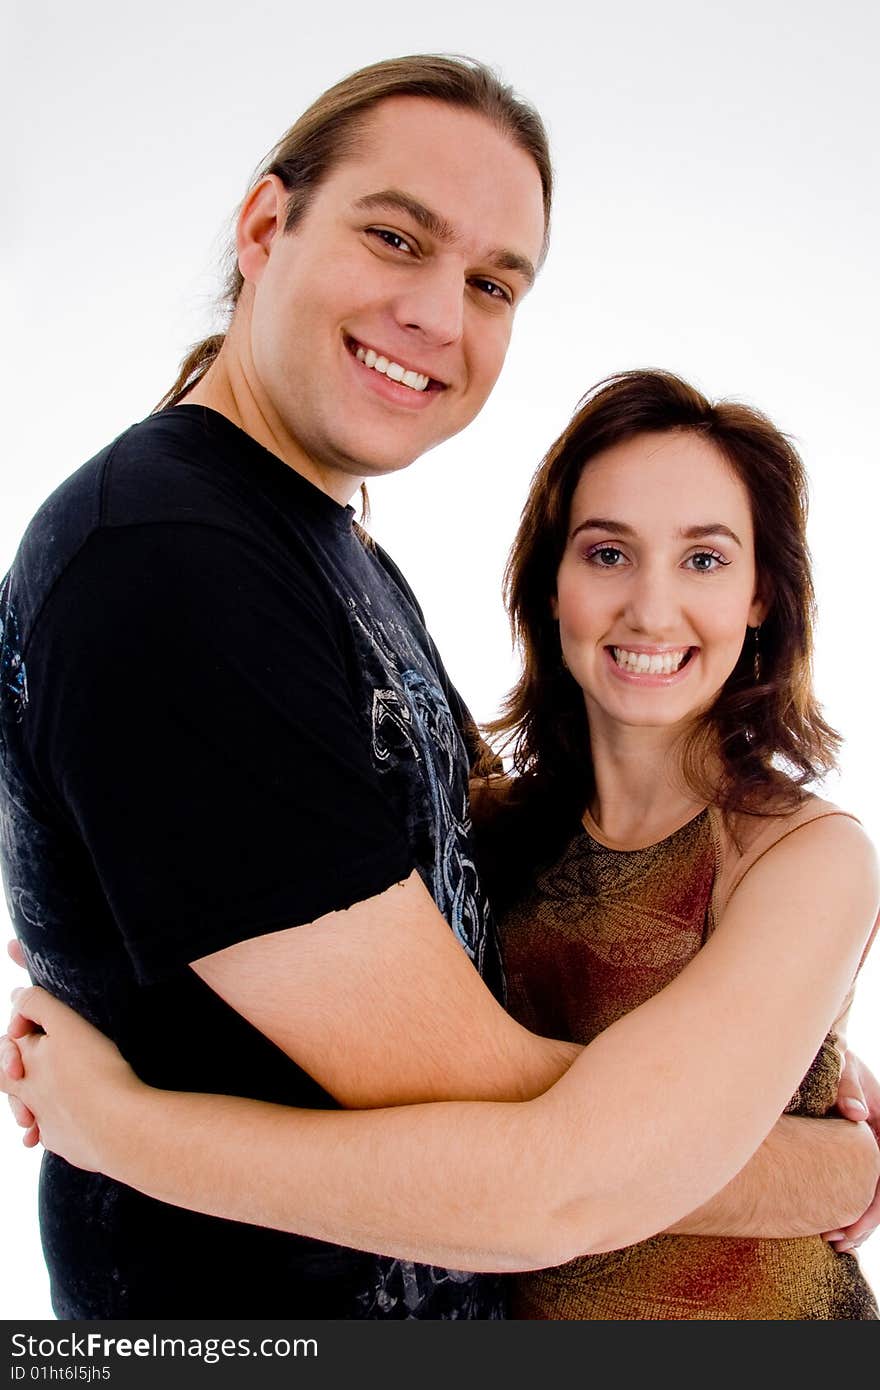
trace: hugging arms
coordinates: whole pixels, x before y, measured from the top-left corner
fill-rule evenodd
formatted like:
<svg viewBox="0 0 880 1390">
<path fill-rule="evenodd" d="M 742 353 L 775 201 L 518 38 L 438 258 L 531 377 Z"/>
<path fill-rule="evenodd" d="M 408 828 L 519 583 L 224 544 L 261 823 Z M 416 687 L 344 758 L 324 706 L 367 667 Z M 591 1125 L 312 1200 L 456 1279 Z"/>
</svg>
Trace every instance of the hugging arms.
<svg viewBox="0 0 880 1390">
<path fill-rule="evenodd" d="M 876 880 L 870 848 L 853 822 L 836 817 L 803 827 L 750 871 L 706 947 L 669 986 L 590 1043 L 555 1082 L 546 1059 L 534 1074 L 532 1098 L 511 1080 L 532 1043 L 512 1029 L 506 1036 L 492 1005 L 444 949 L 449 934 L 432 933 L 430 905 L 417 878 L 388 890 L 369 906 L 362 923 L 390 947 L 400 914 L 422 915 L 415 955 L 438 983 L 420 995 L 414 1013 L 423 1080 L 403 1084 L 439 1089 L 446 1056 L 455 1075 L 459 1027 L 474 1025 L 460 1081 L 481 1104 L 458 1101 L 385 1107 L 415 1095 L 371 1096 L 363 1102 L 381 1107 L 349 1113 L 299 1112 L 250 1100 L 159 1091 L 139 1083 L 112 1046 L 47 997 L 25 995 L 24 1007 L 47 1032 L 20 1038 L 26 1079 L 2 1083 L 36 1114 L 45 1141 L 80 1166 L 99 1169 L 168 1203 L 412 1259 L 475 1269 L 528 1269 L 631 1243 L 660 1229 L 713 1230 L 711 1210 L 685 1218 L 727 1185 L 733 1234 L 758 1233 L 800 1234 L 856 1220 L 870 1201 L 877 1181 L 876 1146 L 866 1125 L 780 1120 L 767 1152 L 788 1153 L 799 1126 L 806 1126 L 825 1149 L 798 1195 L 803 1217 L 772 1218 L 784 1193 L 763 1168 L 748 1198 L 757 1207 L 732 1217 L 737 1175 L 775 1123 L 840 1010 L 876 915 Z M 298 930 L 247 944 L 271 953 L 275 978 L 287 984 L 309 972 L 308 949 Z M 860 1175 L 849 1195 L 840 1193 L 837 1139 L 849 1144 Z M 362 976 L 356 1015 L 387 1008 L 384 991 Z M 838 1211 L 818 1210 L 837 1188 Z M 337 1033 L 340 1059 L 351 1041 Z M 448 1000 L 465 995 L 461 1014 Z"/>
</svg>

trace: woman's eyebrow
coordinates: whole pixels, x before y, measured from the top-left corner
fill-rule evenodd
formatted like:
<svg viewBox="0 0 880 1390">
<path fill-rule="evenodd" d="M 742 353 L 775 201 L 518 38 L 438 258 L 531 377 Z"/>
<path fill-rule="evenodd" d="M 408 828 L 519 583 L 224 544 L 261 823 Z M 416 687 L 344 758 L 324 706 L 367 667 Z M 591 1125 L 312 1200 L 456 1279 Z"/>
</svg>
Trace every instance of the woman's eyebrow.
<svg viewBox="0 0 880 1390">
<path fill-rule="evenodd" d="M 685 539 L 700 539 L 712 535 L 724 536 L 732 540 L 742 549 L 742 542 L 733 530 L 721 522 L 712 522 L 681 529 L 679 535 Z"/>
<path fill-rule="evenodd" d="M 579 524 L 571 533 L 569 541 L 583 530 L 592 529 L 610 532 L 631 538 L 636 534 L 633 528 L 625 523 L 611 519 L 595 517 L 587 519 Z"/>
<path fill-rule="evenodd" d="M 683 539 L 700 539 L 714 535 L 724 536 L 732 540 L 742 549 L 742 542 L 732 529 L 720 522 L 710 522 L 681 528 L 677 534 Z M 635 529 L 623 522 L 608 518 L 595 517 L 584 520 L 573 530 L 569 538 L 571 540 L 582 531 L 590 529 L 599 530 L 630 538 L 636 535 Z"/>
</svg>

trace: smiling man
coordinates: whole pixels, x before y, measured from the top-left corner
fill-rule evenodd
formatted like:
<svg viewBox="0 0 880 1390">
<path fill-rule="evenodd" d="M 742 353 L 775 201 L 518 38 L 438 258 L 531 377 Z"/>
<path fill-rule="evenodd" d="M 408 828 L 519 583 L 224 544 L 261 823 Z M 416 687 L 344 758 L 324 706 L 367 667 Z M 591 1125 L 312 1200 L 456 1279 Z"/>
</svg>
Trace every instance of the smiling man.
<svg viewBox="0 0 880 1390">
<path fill-rule="evenodd" d="M 129 430 L 66 482 L 33 520 L 3 591 L 3 849 L 9 901 L 33 976 L 109 1032 L 145 1077 L 180 1089 L 237 1092 L 300 1105 L 375 1105 L 443 1095 L 533 1095 L 559 1076 L 575 1049 L 533 1038 L 507 1017 L 479 976 L 497 988 L 500 975 L 488 910 L 473 868 L 467 796 L 472 725 L 444 671 L 411 593 L 393 564 L 358 531 L 349 502 L 365 479 L 399 469 L 469 424 L 486 401 L 503 363 L 516 310 L 545 251 L 552 174 L 540 118 L 477 62 L 425 57 L 390 61 L 352 75 L 318 99 L 275 148 L 240 208 L 228 332 L 196 348 L 161 411 Z M 177 1211 L 47 1156 L 42 1181 L 42 1232 L 59 1317 L 192 1316 L 494 1317 L 499 1311 L 496 1281 L 382 1259 Z"/>
</svg>

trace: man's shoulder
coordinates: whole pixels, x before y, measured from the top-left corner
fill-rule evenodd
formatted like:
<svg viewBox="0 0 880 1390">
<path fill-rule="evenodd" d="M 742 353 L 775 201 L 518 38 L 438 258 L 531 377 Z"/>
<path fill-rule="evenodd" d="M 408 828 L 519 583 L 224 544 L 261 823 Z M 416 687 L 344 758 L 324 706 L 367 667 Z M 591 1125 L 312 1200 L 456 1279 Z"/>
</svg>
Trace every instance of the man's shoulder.
<svg viewBox="0 0 880 1390">
<path fill-rule="evenodd" d="M 240 431 L 218 429 L 216 419 L 208 420 L 205 412 L 178 408 L 156 414 L 130 426 L 63 481 L 38 509 L 25 534 L 25 543 L 46 544 L 62 530 L 86 534 L 97 527 L 144 523 L 153 520 L 191 520 L 209 514 L 212 507 L 237 515 L 241 497 L 231 497 L 230 478 L 241 477 L 241 492 L 247 495 L 248 468 L 243 455 L 252 442 Z"/>
<path fill-rule="evenodd" d="M 170 533 L 177 531 L 184 546 L 186 527 L 195 526 L 246 533 L 260 510 L 260 489 L 250 484 L 248 460 L 237 458 L 234 444 L 238 431 L 214 431 L 200 411 L 179 409 L 160 413 L 131 426 L 63 481 L 39 508 L 25 531 L 13 564 L 13 584 L 20 623 L 25 630 L 72 562 L 96 536 L 164 525 Z"/>
</svg>

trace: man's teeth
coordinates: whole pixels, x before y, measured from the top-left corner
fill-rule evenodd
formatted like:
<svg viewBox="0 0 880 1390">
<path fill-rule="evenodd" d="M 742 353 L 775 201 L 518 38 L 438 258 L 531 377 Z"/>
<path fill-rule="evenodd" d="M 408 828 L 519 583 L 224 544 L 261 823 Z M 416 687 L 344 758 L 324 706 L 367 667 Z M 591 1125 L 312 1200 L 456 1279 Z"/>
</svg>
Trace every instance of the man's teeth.
<svg viewBox="0 0 880 1390">
<path fill-rule="evenodd" d="M 373 349 L 358 346 L 355 353 L 356 358 L 366 366 L 385 375 L 390 379 L 420 392 L 426 390 L 430 379 L 427 375 L 406 369 L 398 363 L 391 361 L 385 357 L 376 353 Z"/>
<path fill-rule="evenodd" d="M 631 651 L 617 647 L 611 647 L 615 661 L 619 667 L 630 672 L 652 674 L 672 674 L 680 668 L 690 648 L 681 649 L 677 651 L 670 651 L 660 654 L 652 654 Z"/>
</svg>

